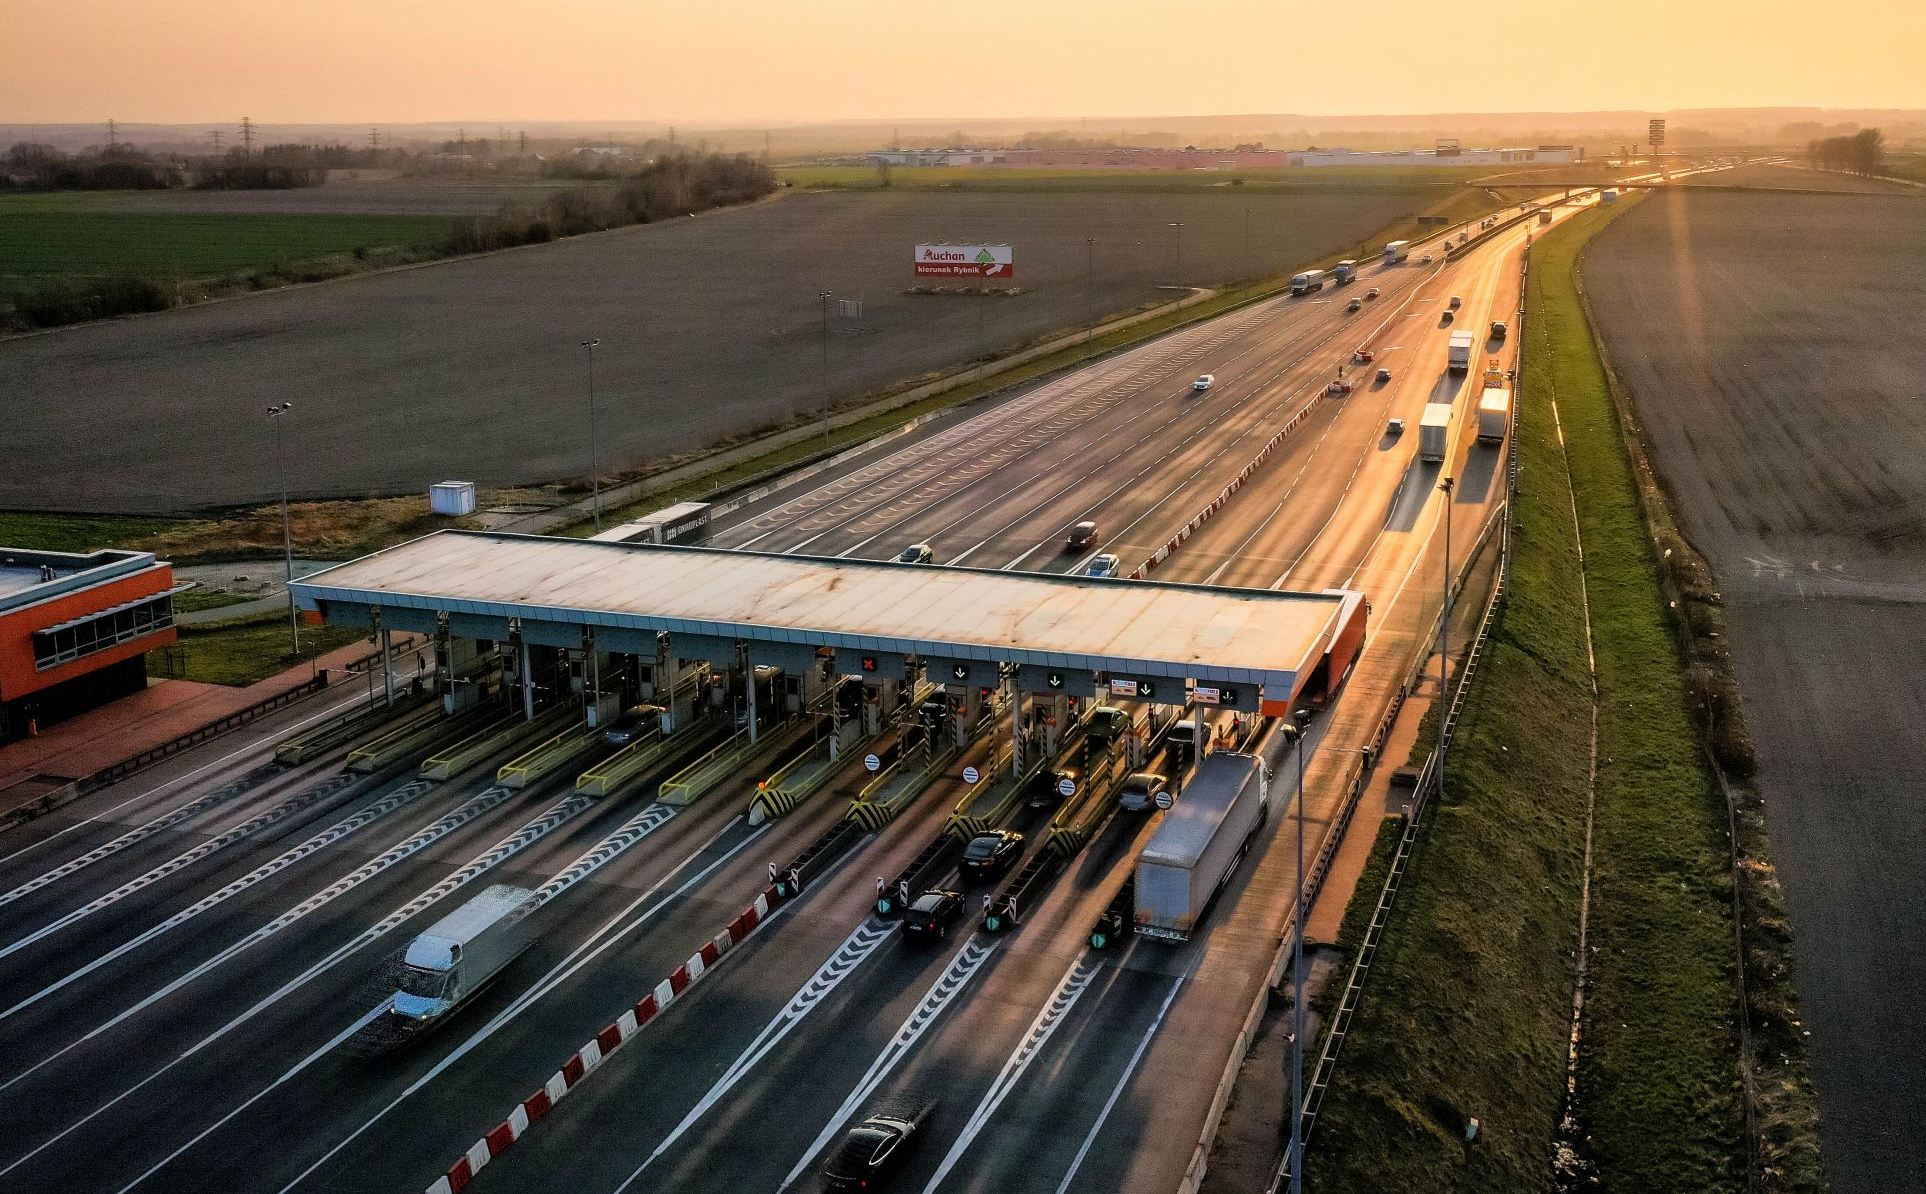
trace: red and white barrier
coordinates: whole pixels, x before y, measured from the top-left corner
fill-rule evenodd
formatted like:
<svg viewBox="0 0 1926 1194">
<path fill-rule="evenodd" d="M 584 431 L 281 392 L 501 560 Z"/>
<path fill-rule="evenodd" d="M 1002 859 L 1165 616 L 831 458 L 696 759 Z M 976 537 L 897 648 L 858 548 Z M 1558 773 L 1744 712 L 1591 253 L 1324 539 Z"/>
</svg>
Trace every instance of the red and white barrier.
<svg viewBox="0 0 1926 1194">
<path fill-rule="evenodd" d="M 426 1194 L 453 1194 L 464 1189 L 487 1163 L 504 1152 L 615 1051 L 633 1037 L 714 966 L 723 954 L 755 932 L 784 900 L 774 885 L 765 889 L 750 906 L 650 992 L 580 1048 L 540 1088 L 521 1102 L 507 1117 L 469 1147 L 442 1176 L 426 1188 Z"/>
<path fill-rule="evenodd" d="M 1174 535 L 1147 560 L 1127 575 L 1126 579 L 1142 579 L 1153 571 L 1182 545 L 1190 535 L 1199 529 L 1227 504 L 1229 500 L 1265 462 L 1270 454 L 1307 418 L 1326 395 L 1321 389 L 1270 438 L 1251 461 L 1239 473 L 1204 509 Z"/>
</svg>

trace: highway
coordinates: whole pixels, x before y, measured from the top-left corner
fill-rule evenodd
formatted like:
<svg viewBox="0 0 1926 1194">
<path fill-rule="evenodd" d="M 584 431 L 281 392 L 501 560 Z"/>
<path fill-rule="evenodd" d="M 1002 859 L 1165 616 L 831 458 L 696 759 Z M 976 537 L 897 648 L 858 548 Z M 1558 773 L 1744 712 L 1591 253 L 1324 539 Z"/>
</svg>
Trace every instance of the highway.
<svg viewBox="0 0 1926 1194">
<path fill-rule="evenodd" d="M 0 838 L 0 1073 L 13 1115 L 0 1155 L 0 1190 L 417 1190 L 426 1186 L 581 1044 L 717 933 L 788 859 L 835 824 L 867 775 L 854 765 L 790 816 L 752 827 L 743 815 L 761 772 L 737 777 L 686 809 L 652 802 L 666 767 L 607 800 L 575 795 L 572 778 L 611 747 L 588 738 L 578 761 L 523 790 L 497 784 L 495 769 L 531 744 L 500 747 L 441 782 L 399 765 L 369 776 L 344 776 L 345 747 L 291 768 L 272 764 L 272 735 L 208 747 Z M 939 830 L 961 787 L 945 780 L 848 855 L 475 1180 L 499 1190 L 814 1189 L 813 1165 L 839 1130 L 878 1099 L 929 1096 L 941 1104 L 899 1187 L 906 1190 L 1170 1191 L 1188 1166 L 1228 1050 L 1274 953 L 1295 876 L 1287 829 L 1295 762 L 1277 766 L 1271 823 L 1203 933 L 1182 949 L 1134 940 L 1098 954 L 1085 941 L 1153 823 L 1145 814 L 1115 816 L 1013 934 L 971 933 L 968 918 L 933 948 L 915 948 L 871 912 L 876 877 L 898 873 Z M 1501 449 L 1471 442 L 1477 373 L 1448 375 L 1440 313 L 1452 293 L 1464 297 L 1458 328 L 1515 320 L 1523 223 L 1449 263 L 1364 266 L 1354 285 L 1266 301 L 1114 356 L 777 493 L 715 529 L 715 543 L 754 550 L 887 559 L 922 541 L 942 564 L 1070 572 L 1111 551 L 1129 568 L 1151 557 L 1290 421 L 1302 417 L 1249 483 L 1155 572 L 1156 579 L 1257 587 L 1363 587 L 1373 600 L 1372 640 L 1337 705 L 1313 719 L 1304 814 L 1313 849 L 1336 814 L 1346 773 L 1437 615 L 1443 516 L 1462 552 L 1502 497 Z M 392 989 L 396 956 L 414 933 L 488 882 L 542 889 L 538 943 L 445 1029 L 395 1055 L 362 1057 L 355 1034 Z M 1456 395 L 1449 503 L 1436 489 L 1441 466 L 1416 462 L 1416 420 L 1425 401 Z M 1339 364 L 1365 343 L 1380 353 L 1349 398 L 1322 397 Z M 1098 521 L 1102 539 L 1087 552 L 1063 551 L 1065 531 L 1083 518 Z M 325 706 L 304 702 L 265 727 L 284 733 Z M 1344 301 L 1375 285 L 1382 296 L 1349 314 Z M 980 741 L 956 763 L 988 763 L 991 744 Z"/>
</svg>

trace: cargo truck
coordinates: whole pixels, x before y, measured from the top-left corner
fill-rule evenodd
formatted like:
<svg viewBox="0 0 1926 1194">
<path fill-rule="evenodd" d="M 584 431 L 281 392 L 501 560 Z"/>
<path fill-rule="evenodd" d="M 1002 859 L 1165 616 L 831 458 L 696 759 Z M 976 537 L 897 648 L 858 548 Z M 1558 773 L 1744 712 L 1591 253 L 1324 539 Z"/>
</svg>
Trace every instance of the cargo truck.
<svg viewBox="0 0 1926 1194">
<path fill-rule="evenodd" d="M 1356 262 L 1352 260 L 1347 260 L 1337 263 L 1332 272 L 1337 284 L 1347 284 L 1353 281 L 1355 277 Z"/>
<path fill-rule="evenodd" d="M 1408 259 L 1409 249 L 1409 242 L 1405 240 L 1397 240 L 1387 243 L 1384 247 L 1382 253 L 1382 261 L 1384 265 L 1391 265 L 1403 262 Z"/>
<path fill-rule="evenodd" d="M 670 544 L 690 544 L 700 542 L 706 538 L 710 515 L 710 504 L 686 501 L 622 524 L 592 536 L 594 540 L 608 542 Z"/>
<path fill-rule="evenodd" d="M 1482 392 L 1478 408 L 1477 439 L 1481 442 L 1501 442 L 1507 433 L 1511 398 L 1511 390 L 1503 388 L 1488 388 Z"/>
<path fill-rule="evenodd" d="M 1204 757 L 1172 807 L 1138 857 L 1135 874 L 1134 932 L 1145 937 L 1181 942 L 1189 938 L 1248 851 L 1268 812 L 1268 772 L 1262 759 L 1252 754 L 1219 752 Z"/>
<path fill-rule="evenodd" d="M 406 1035 L 422 1032 L 446 1020 L 455 1010 L 478 993 L 532 943 L 528 918 L 538 903 L 534 893 L 523 888 L 499 884 L 490 886 L 416 937 L 405 952 L 399 985 L 393 997 L 389 1018 Z"/>
<path fill-rule="evenodd" d="M 1618 198 L 1618 194 L 1616 190 L 1610 189 L 1605 189 L 1600 192 L 1600 203 L 1615 203 Z"/>
<path fill-rule="evenodd" d="M 1421 461 L 1443 461 L 1447 454 L 1451 406 L 1443 403 L 1434 403 L 1426 405 L 1419 427 L 1420 432 L 1418 456 Z"/>
<path fill-rule="evenodd" d="M 1448 366 L 1451 372 L 1466 372 L 1470 368 L 1476 341 L 1474 334 L 1467 332 L 1460 332 L 1451 334 L 1448 351 Z"/>
<path fill-rule="evenodd" d="M 1325 279 L 1325 270 L 1310 270 L 1294 275 L 1291 281 L 1291 295 L 1301 295 L 1314 291 L 1321 290 Z"/>
</svg>

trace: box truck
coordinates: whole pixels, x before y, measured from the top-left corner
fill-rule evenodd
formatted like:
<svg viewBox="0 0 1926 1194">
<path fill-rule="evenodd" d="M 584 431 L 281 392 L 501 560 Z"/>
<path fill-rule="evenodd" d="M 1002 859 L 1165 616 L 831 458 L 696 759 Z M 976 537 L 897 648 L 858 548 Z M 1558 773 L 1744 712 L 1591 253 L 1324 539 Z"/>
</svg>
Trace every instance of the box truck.
<svg viewBox="0 0 1926 1194">
<path fill-rule="evenodd" d="M 1448 367 L 1453 372 L 1466 372 L 1470 367 L 1476 342 L 1474 334 L 1467 332 L 1460 332 L 1451 334 L 1448 351 Z"/>
<path fill-rule="evenodd" d="M 1447 454 L 1451 406 L 1443 403 L 1433 403 L 1426 406 L 1419 426 L 1420 434 L 1418 456 L 1421 461 L 1443 461 Z"/>
<path fill-rule="evenodd" d="M 1332 271 L 1337 284 L 1347 284 L 1353 281 L 1355 277 L 1356 261 L 1347 259 L 1336 264 Z"/>
<path fill-rule="evenodd" d="M 392 998 L 390 1019 L 409 1034 L 422 1031 L 442 1022 L 501 973 L 506 966 L 532 943 L 528 917 L 538 904 L 534 893 L 523 888 L 500 884 L 490 886 L 414 939 L 405 952 L 398 988 Z"/>
<path fill-rule="evenodd" d="M 1295 274 L 1291 281 L 1291 295 L 1301 295 L 1314 291 L 1321 290 L 1325 279 L 1325 272 L 1321 270 L 1312 270 Z"/>
<path fill-rule="evenodd" d="M 1187 941 L 1247 852 L 1268 813 L 1268 772 L 1262 759 L 1249 753 L 1217 752 L 1204 758 L 1139 856 L 1136 864 L 1134 925 L 1136 934 L 1169 941 Z"/>
<path fill-rule="evenodd" d="M 706 538 L 710 515 L 710 504 L 685 501 L 606 530 L 591 537 L 595 541 L 633 543 L 670 544 L 689 544 L 701 542 Z"/>
<path fill-rule="evenodd" d="M 1387 266 L 1403 262 L 1408 259 L 1409 249 L 1409 242 L 1405 240 L 1398 240 L 1387 243 L 1382 249 L 1382 263 Z"/>
<path fill-rule="evenodd" d="M 1503 388 L 1489 388 L 1482 392 L 1478 408 L 1477 439 L 1481 442 L 1501 442 L 1507 432 L 1511 399 L 1511 390 Z"/>
</svg>

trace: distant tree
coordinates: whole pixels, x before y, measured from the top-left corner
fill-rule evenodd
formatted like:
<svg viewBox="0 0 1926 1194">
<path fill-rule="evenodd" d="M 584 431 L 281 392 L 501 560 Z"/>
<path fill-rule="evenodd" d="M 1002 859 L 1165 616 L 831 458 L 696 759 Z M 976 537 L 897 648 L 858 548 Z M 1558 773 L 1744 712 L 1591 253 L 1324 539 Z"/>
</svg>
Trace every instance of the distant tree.
<svg viewBox="0 0 1926 1194">
<path fill-rule="evenodd" d="M 893 163 L 886 158 L 879 158 L 876 163 L 876 167 L 880 188 L 889 189 L 892 185 Z"/>
<path fill-rule="evenodd" d="M 1884 169 L 1884 136 L 1879 128 L 1860 130 L 1852 134 L 1813 140 L 1808 143 L 1807 152 L 1812 164 L 1822 169 L 1843 171 L 1861 175 L 1880 174 Z"/>
</svg>

